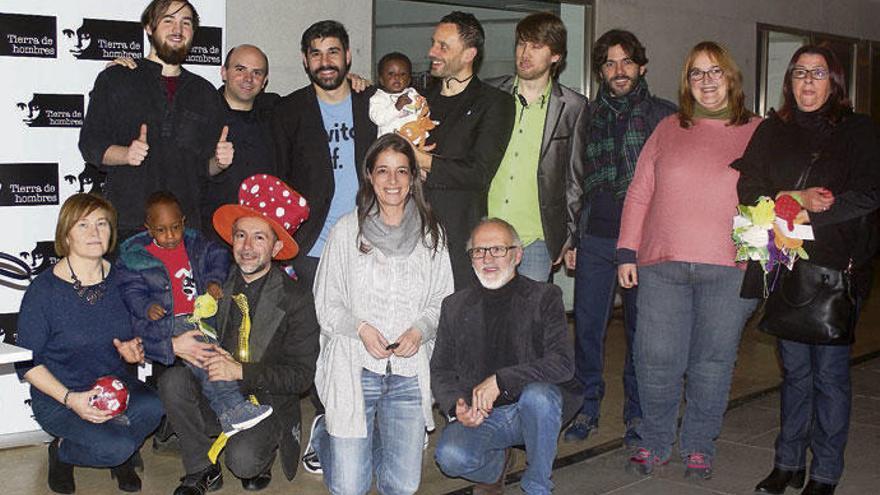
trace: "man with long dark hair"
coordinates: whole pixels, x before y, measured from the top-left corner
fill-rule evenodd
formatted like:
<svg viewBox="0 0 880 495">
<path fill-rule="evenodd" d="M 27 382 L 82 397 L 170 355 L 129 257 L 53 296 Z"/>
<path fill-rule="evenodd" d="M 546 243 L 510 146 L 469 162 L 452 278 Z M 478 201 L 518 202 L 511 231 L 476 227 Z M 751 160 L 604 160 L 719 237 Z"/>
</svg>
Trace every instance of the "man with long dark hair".
<svg viewBox="0 0 880 495">
<path fill-rule="evenodd" d="M 566 441 L 585 440 L 598 429 L 600 404 L 604 394 L 604 341 L 617 286 L 615 255 L 624 197 L 635 170 L 637 160 L 642 147 L 659 121 L 675 111 L 675 104 L 651 95 L 644 77 L 648 61 L 644 47 L 633 33 L 615 29 L 605 33 L 596 41 L 593 51 L 593 70 L 601 85 L 595 99 L 590 105 L 585 164 L 582 181 L 583 203 L 579 221 L 577 249 L 566 254 L 568 267 L 575 270 L 576 375 L 586 387 L 582 410 L 564 436 Z M 624 371 L 624 421 L 626 425 L 625 441 L 629 444 L 636 440 L 635 426 L 641 419 L 637 384 L 632 361 L 631 345 L 636 327 L 636 288 L 622 291 L 627 342 Z"/>
</svg>

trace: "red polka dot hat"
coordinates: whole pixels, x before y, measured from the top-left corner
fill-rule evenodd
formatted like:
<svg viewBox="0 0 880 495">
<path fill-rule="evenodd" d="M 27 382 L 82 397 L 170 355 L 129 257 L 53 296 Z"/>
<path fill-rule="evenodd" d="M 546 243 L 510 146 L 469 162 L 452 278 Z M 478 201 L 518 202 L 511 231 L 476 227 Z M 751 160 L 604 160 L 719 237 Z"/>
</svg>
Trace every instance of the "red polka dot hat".
<svg viewBox="0 0 880 495">
<path fill-rule="evenodd" d="M 258 174 L 245 179 L 242 183 L 238 193 L 239 204 L 224 205 L 217 209 L 213 216 L 213 227 L 225 241 L 232 245 L 232 227 L 239 218 L 248 217 L 258 217 L 267 220 L 284 246 L 274 258 L 283 260 L 293 258 L 298 254 L 299 246 L 292 237 L 299 227 L 309 217 L 309 208 L 306 199 L 274 175 Z"/>
</svg>

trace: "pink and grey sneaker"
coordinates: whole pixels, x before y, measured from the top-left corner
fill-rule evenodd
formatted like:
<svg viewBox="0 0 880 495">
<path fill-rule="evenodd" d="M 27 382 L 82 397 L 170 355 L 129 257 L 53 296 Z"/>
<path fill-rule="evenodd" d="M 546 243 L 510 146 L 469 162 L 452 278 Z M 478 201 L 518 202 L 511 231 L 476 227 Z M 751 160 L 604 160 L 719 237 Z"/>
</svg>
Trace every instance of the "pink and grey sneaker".
<svg viewBox="0 0 880 495">
<path fill-rule="evenodd" d="M 661 466 L 668 464 L 669 460 L 662 460 L 651 452 L 649 449 L 639 447 L 629 459 L 627 466 L 627 471 L 635 474 L 646 475 L 652 474 L 655 468 Z"/>
<path fill-rule="evenodd" d="M 711 478 L 712 474 L 712 462 L 710 457 L 705 454 L 696 452 L 698 453 L 689 453 L 686 463 L 686 469 L 684 475 L 685 479 L 698 479 L 707 480 Z"/>
</svg>

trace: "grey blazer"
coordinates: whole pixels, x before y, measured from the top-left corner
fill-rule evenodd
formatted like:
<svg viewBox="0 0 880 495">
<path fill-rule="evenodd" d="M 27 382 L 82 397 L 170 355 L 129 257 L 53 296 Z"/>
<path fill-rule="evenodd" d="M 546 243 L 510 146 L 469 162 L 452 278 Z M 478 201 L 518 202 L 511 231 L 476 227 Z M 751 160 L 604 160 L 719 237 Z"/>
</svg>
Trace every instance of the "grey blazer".
<svg viewBox="0 0 880 495">
<path fill-rule="evenodd" d="M 587 109 L 587 98 L 553 80 L 542 141 L 537 175 L 540 211 L 545 240 L 552 259 L 556 259 L 564 250 L 576 246 L 574 241 L 582 202 L 585 154 L 589 116 Z M 486 83 L 513 95 L 515 76 L 509 75 L 487 80 Z"/>
</svg>

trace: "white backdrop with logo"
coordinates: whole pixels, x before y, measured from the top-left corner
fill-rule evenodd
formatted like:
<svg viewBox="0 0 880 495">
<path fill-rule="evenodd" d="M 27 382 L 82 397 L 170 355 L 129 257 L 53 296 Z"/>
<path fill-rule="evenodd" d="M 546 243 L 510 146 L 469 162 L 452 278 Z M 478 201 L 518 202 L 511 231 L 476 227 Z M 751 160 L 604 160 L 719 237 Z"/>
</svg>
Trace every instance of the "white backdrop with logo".
<svg viewBox="0 0 880 495">
<path fill-rule="evenodd" d="M 139 23 L 141 12 L 149 0 L 124 0 L 109 2 L 105 0 L 44 0 L 38 1 L 0 0 L 0 74 L 4 75 L 0 99 L 0 210 L 0 341 L 14 342 L 17 316 L 22 297 L 32 278 L 49 267 L 56 259 L 52 243 L 59 206 L 70 195 L 99 187 L 101 178 L 91 167 L 86 167 L 77 146 L 80 126 L 94 80 L 109 60 L 125 54 L 138 58 L 149 53 L 149 43 Z M 186 68 L 220 85 L 219 66 L 225 53 L 226 2 L 221 0 L 194 0 L 203 27 L 198 31 Z M 0 367 L 0 447 L 26 442 L 39 428 L 31 416 L 26 385 L 19 382 L 10 363 Z"/>
</svg>

